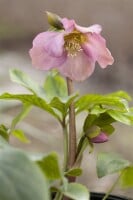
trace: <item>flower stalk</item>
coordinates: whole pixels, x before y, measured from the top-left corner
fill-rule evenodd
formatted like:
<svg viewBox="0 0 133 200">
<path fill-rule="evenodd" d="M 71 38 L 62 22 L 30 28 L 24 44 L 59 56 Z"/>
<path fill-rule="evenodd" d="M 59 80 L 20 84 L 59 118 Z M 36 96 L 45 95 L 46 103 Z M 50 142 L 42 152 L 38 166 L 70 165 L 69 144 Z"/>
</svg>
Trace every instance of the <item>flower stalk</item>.
<svg viewBox="0 0 133 200">
<path fill-rule="evenodd" d="M 76 142 L 76 132 L 75 115 L 75 111 L 74 102 L 71 102 L 70 106 L 69 107 L 69 132 L 68 149 L 68 159 L 66 165 L 67 163 L 67 169 L 71 169 L 73 166 L 76 160 L 77 145 Z M 67 82 L 68 95 L 72 95 L 74 91 L 73 82 L 70 78 L 66 78 Z M 69 175 L 68 180 L 70 182 L 75 182 L 76 178 L 74 177 L 70 177 Z M 69 198 L 65 196 L 64 195 L 63 200 L 69 200 Z M 66 160 L 63 161 L 66 162 Z"/>
<path fill-rule="evenodd" d="M 76 132 L 75 117 L 75 113 L 74 102 L 71 102 L 69 109 L 69 151 L 68 155 L 69 153 L 68 159 L 69 157 L 68 162 L 68 168 L 70 168 L 74 165 L 76 157 Z M 74 91 L 73 84 L 72 80 L 68 78 L 67 79 L 67 85 L 68 91 L 68 95 L 72 95 Z"/>
<path fill-rule="evenodd" d="M 68 163 L 67 165 L 68 159 L 68 137 L 67 124 L 66 126 L 65 121 L 62 126 L 63 131 L 63 135 L 64 139 L 63 138 L 64 144 L 64 160 L 63 167 L 64 171 L 66 171 L 68 166 L 67 167 Z"/>
<path fill-rule="evenodd" d="M 112 186 L 105 195 L 102 200 L 107 200 L 107 199 L 111 193 L 114 189 L 120 179 L 120 178 L 122 174 L 122 171 L 119 176 L 118 176 L 116 180 L 113 184 Z"/>
</svg>

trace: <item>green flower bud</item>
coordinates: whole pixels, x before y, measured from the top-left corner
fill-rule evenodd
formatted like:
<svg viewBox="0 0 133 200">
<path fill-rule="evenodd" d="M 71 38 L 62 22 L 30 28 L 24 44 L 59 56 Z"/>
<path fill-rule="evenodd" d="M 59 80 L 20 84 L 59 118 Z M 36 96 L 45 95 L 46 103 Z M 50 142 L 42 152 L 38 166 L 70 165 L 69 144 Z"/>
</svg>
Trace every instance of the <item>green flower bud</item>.
<svg viewBox="0 0 133 200">
<path fill-rule="evenodd" d="M 86 131 L 86 136 L 90 138 L 90 139 L 95 137 L 99 135 L 101 131 L 100 127 L 99 127 L 95 125 L 88 129 L 87 133 Z"/>
<path fill-rule="evenodd" d="M 63 26 L 62 21 L 61 23 L 61 18 L 57 15 L 53 13 L 50 12 L 46 12 L 48 19 L 48 23 L 53 27 L 58 30 L 64 29 Z"/>
</svg>

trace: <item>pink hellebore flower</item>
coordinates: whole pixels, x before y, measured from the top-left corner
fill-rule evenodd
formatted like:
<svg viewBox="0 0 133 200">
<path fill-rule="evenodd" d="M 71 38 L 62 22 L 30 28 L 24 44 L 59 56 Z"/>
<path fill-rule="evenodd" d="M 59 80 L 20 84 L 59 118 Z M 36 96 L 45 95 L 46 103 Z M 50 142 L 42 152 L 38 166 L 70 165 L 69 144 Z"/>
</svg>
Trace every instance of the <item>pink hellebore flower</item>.
<svg viewBox="0 0 133 200">
<path fill-rule="evenodd" d="M 101 132 L 98 136 L 95 137 L 90 139 L 92 143 L 103 143 L 107 141 L 108 141 L 108 137 L 105 133 Z"/>
<path fill-rule="evenodd" d="M 102 68 L 106 68 L 108 64 L 109 65 L 113 64 L 114 60 L 110 52 L 106 47 L 106 42 L 104 38 L 100 34 L 102 29 L 100 25 L 93 25 L 89 27 L 82 27 L 76 24 L 74 20 L 70 20 L 66 18 L 59 19 L 62 24 L 62 29 L 57 31 L 53 29 L 54 30 L 44 32 L 37 35 L 33 41 L 33 46 L 30 51 L 30 55 L 32 59 L 32 64 L 37 68 L 43 70 L 49 70 L 53 68 L 58 69 L 60 73 L 64 76 L 76 81 L 82 81 L 89 77 L 93 72 L 95 68 L 95 62 L 97 61 Z"/>
</svg>

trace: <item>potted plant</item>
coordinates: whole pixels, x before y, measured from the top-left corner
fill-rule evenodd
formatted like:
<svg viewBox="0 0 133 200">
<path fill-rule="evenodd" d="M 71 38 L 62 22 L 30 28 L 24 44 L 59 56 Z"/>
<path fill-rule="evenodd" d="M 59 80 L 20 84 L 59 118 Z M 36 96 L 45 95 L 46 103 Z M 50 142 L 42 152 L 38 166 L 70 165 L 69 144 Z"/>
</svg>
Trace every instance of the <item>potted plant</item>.
<svg viewBox="0 0 133 200">
<path fill-rule="evenodd" d="M 99 200 L 125 200 L 130 198 L 119 197 L 111 195 L 114 188 L 117 183 L 124 187 L 133 187 L 133 167 L 131 162 L 123 158 L 119 155 L 111 152 L 100 152 L 97 157 L 97 174 L 99 178 L 114 173 L 118 173 L 118 178 L 106 194 L 101 194 L 90 192 L 86 186 L 76 182 L 76 178 L 82 174 L 82 170 L 81 165 L 84 152 L 88 147 L 89 153 L 93 153 L 94 144 L 107 142 L 114 130 L 113 123 L 118 122 L 129 125 L 133 125 L 133 109 L 129 107 L 128 102 L 131 98 L 125 91 L 119 91 L 109 94 L 104 95 L 98 94 L 86 94 L 82 96 L 74 91 L 73 81 L 83 81 L 89 77 L 94 71 L 96 60 L 103 69 L 113 64 L 114 60 L 110 52 L 106 47 L 105 39 L 101 35 L 101 25 L 94 25 L 87 28 L 77 25 L 74 20 L 70 20 L 66 18 L 62 18 L 52 13 L 47 12 L 48 20 L 50 27 L 48 31 L 38 34 L 33 42 L 33 46 L 30 51 L 32 62 L 35 67 L 45 71 L 49 71 L 45 79 L 45 83 L 42 87 L 36 83 L 27 75 L 18 69 L 14 69 L 10 71 L 10 76 L 12 80 L 25 87 L 31 92 L 27 94 L 15 94 L 5 93 L 0 95 L 0 100 L 19 100 L 22 104 L 22 109 L 18 115 L 12 120 L 10 127 L 6 127 L 4 123 L 0 125 L 0 145 L 1 149 L 0 154 L 0 199 L 7 200 L 37 200 L 66 200 L 70 199 L 79 200 L 86 200 L 90 199 Z M 58 122 L 62 128 L 64 153 L 63 165 L 58 164 L 60 163 L 57 153 L 52 151 L 48 154 L 40 153 L 32 153 L 12 147 L 9 141 L 11 134 L 23 141 L 28 141 L 22 130 L 17 129 L 16 125 L 27 116 L 33 106 L 35 106 L 51 114 Z M 84 118 L 81 135 L 77 135 L 76 128 L 76 116 L 84 111 Z"/>
</svg>

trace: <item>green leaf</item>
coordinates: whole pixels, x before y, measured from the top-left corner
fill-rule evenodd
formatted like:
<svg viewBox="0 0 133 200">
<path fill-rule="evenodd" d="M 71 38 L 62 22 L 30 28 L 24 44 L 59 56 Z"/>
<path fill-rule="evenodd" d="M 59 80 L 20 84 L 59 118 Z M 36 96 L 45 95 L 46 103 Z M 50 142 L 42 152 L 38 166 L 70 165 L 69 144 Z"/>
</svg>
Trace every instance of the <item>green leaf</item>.
<svg viewBox="0 0 133 200">
<path fill-rule="evenodd" d="M 81 111 L 90 109 L 95 106 L 98 105 L 102 105 L 104 109 L 104 105 L 105 106 L 109 108 L 113 108 L 112 107 L 116 109 L 128 110 L 127 109 L 127 103 L 125 106 L 125 101 L 123 101 L 123 99 L 119 97 L 115 96 L 103 95 L 91 94 L 87 95 L 89 94 L 85 95 L 79 98 L 76 102 L 77 113 L 80 113 Z"/>
<path fill-rule="evenodd" d="M 107 108 L 102 108 L 101 106 L 97 105 L 95 106 L 90 110 L 90 114 L 98 115 L 99 114 L 106 112 Z"/>
<path fill-rule="evenodd" d="M 50 105 L 51 107 L 55 108 L 62 113 L 63 118 L 66 117 L 67 113 L 68 115 L 68 109 L 72 101 L 74 101 L 74 100 L 77 96 L 77 94 L 73 94 L 75 95 L 69 96 L 67 97 L 62 99 L 58 97 L 55 97 L 51 100 Z"/>
<path fill-rule="evenodd" d="M 13 94 L 5 93 L 1 95 L 0 94 L 0 99 L 11 100 L 18 100 L 25 104 L 33 105 L 38 107 L 46 111 L 51 114 L 59 120 L 60 120 L 60 117 L 59 116 L 54 110 L 45 100 L 41 98 L 36 96 L 37 95 L 21 94 Z"/>
<path fill-rule="evenodd" d="M 122 170 L 120 178 L 120 183 L 121 187 L 126 188 L 133 187 L 133 166 L 130 166 Z"/>
<path fill-rule="evenodd" d="M 64 195 L 68 197 L 73 199 L 74 200 L 88 200 L 89 198 L 89 193 L 88 189 L 84 186 L 78 183 L 70 183 L 69 185 L 68 183 L 67 189 L 66 191 L 62 191 Z"/>
<path fill-rule="evenodd" d="M 12 132 L 13 137 L 14 136 L 22 142 L 26 143 L 30 143 L 30 141 L 25 135 L 23 131 L 19 129 L 14 130 Z"/>
<path fill-rule="evenodd" d="M 7 149 L 0 151 L 0 199 L 5 200 L 50 200 L 49 195 L 48 185 L 46 180 L 39 168 L 30 160 L 29 159 L 24 152 L 17 150 L 13 150 L 10 148 L 11 149 Z"/>
<path fill-rule="evenodd" d="M 25 104 L 27 103 L 23 104 L 23 106 L 22 111 L 12 120 L 11 129 L 12 132 L 15 127 L 16 127 L 17 123 L 18 123 L 24 119 L 30 111 L 31 109 L 31 105 L 29 104 Z"/>
<path fill-rule="evenodd" d="M 5 149 L 10 148 L 11 148 L 10 144 L 0 135 L 0 149 L 2 149 L 7 148 Z"/>
<path fill-rule="evenodd" d="M 63 114 L 65 114 L 65 104 L 57 97 L 55 97 L 51 100 L 50 105 L 51 107 L 55 108 Z"/>
<path fill-rule="evenodd" d="M 1 124 L 0 127 L 0 136 L 1 136 L 6 140 L 8 141 L 9 137 L 8 129 L 5 125 Z"/>
<path fill-rule="evenodd" d="M 110 96 L 114 97 L 112 96 L 116 97 L 114 96 L 119 97 L 120 97 L 129 101 L 131 100 L 131 98 L 127 92 L 123 91 L 116 91 L 118 92 L 114 92 L 107 95 Z"/>
<path fill-rule="evenodd" d="M 115 130 L 115 129 L 112 125 L 108 124 L 106 125 L 105 125 L 101 127 L 101 131 L 105 132 L 107 135 L 111 135 Z"/>
<path fill-rule="evenodd" d="M 96 115 L 92 115 L 90 114 L 86 117 L 83 128 L 84 132 L 87 132 L 88 130 L 94 123 L 97 118 L 97 116 Z"/>
<path fill-rule="evenodd" d="M 52 99 L 54 97 L 66 97 L 67 95 L 67 87 L 65 79 L 56 72 L 54 71 L 50 71 L 52 72 L 49 72 L 45 80 L 44 87 L 46 94 L 49 99 Z"/>
<path fill-rule="evenodd" d="M 105 126 L 106 125 L 113 124 L 111 123 L 115 122 L 115 119 L 110 116 L 107 112 L 100 114 L 100 116 L 96 119 L 95 124 L 101 127 Z"/>
<path fill-rule="evenodd" d="M 118 92 L 111 93 L 105 96 L 112 97 L 119 97 L 121 102 L 122 102 L 125 107 L 126 110 L 129 111 L 129 106 L 128 101 L 132 100 L 130 99 L 132 98 L 128 95 L 129 94 L 124 91 L 116 91 Z"/>
<path fill-rule="evenodd" d="M 128 113 L 122 112 L 115 110 L 108 110 L 107 112 L 111 117 L 115 119 L 115 120 L 128 125 L 132 125 L 133 123 L 133 118 L 130 114 L 130 112 L 128 116 Z"/>
<path fill-rule="evenodd" d="M 53 152 L 54 153 L 51 153 L 48 155 L 44 157 L 40 160 L 37 161 L 38 164 L 48 179 L 51 180 L 61 179 L 62 177 L 61 171 L 59 165 L 58 158 L 57 154 Z"/>
<path fill-rule="evenodd" d="M 65 175 L 70 176 L 76 177 L 81 175 L 82 173 L 82 169 L 80 168 L 73 168 L 71 169 L 65 173 Z"/>
<path fill-rule="evenodd" d="M 106 153 L 101 153 L 98 155 L 97 164 L 97 173 L 99 178 L 100 178 L 108 174 L 110 174 L 118 172 L 122 170 L 130 165 L 130 162 L 127 160 L 123 159 L 120 155 L 112 153 L 108 153 L 104 152 Z"/>
<path fill-rule="evenodd" d="M 26 74 L 20 70 L 16 69 L 12 69 L 11 71 L 10 69 L 10 77 L 12 81 L 17 83 L 23 86 L 29 90 L 33 93 L 38 95 L 40 97 L 45 99 L 46 97 L 44 89 L 36 83 Z"/>
<path fill-rule="evenodd" d="M 71 103 L 71 102 L 75 101 L 75 100 L 79 95 L 80 94 L 76 93 L 72 95 L 71 95 L 67 97 L 66 97 L 65 101 L 65 105 L 66 109 L 68 109 Z"/>
</svg>

